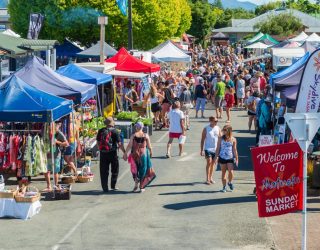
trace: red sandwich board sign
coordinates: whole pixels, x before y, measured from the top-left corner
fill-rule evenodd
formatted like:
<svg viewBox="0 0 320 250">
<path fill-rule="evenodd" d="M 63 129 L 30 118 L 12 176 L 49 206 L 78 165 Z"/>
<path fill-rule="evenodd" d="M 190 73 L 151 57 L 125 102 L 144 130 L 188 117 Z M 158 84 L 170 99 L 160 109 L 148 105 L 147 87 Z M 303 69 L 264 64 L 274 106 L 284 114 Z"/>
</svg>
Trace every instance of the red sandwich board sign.
<svg viewBox="0 0 320 250">
<path fill-rule="evenodd" d="M 295 143 L 289 143 L 262 147 L 258 147 L 251 149 L 256 185 L 256 191 L 258 199 L 258 205 L 259 217 L 269 217 L 284 214 L 298 210 L 302 210 L 303 206 L 303 170 L 302 166 L 303 162 L 303 153 L 298 144 L 294 142 Z"/>
</svg>

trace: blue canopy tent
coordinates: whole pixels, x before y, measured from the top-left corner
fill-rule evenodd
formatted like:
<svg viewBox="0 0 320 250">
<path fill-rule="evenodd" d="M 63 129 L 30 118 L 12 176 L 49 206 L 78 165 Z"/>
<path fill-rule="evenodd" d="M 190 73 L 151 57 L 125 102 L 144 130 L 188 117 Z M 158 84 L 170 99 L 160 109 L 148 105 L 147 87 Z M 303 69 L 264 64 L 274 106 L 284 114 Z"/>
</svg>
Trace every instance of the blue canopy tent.
<svg viewBox="0 0 320 250">
<path fill-rule="evenodd" d="M 96 95 L 96 90 L 95 86 L 86 84 L 66 77 L 59 74 L 54 71 L 46 65 L 45 65 L 43 60 L 37 57 L 33 56 L 27 63 L 24 67 L 15 73 L 16 76 L 21 79 L 28 84 L 40 90 L 51 94 L 57 96 L 73 100 L 75 104 L 79 104 L 85 102 Z"/>
<path fill-rule="evenodd" d="M 72 79 L 90 84 L 99 85 L 107 83 L 110 83 L 112 80 L 112 76 L 83 68 L 78 66 L 74 64 L 69 64 L 67 65 L 59 68 L 56 72 L 66 77 L 68 77 Z"/>
<path fill-rule="evenodd" d="M 293 64 L 287 68 L 283 70 L 273 74 L 270 77 L 269 84 L 273 87 L 274 91 L 279 92 L 280 92 L 283 98 L 286 98 L 287 102 L 287 106 L 291 106 L 291 107 L 295 105 L 296 96 L 298 91 L 302 75 L 305 65 L 310 55 L 309 51 L 305 55 Z"/>
<path fill-rule="evenodd" d="M 49 123 L 59 119 L 64 116 L 72 112 L 72 101 L 57 97 L 36 89 L 15 76 L 14 75 L 0 83 L 0 121 L 7 122 L 47 122 Z"/>
<path fill-rule="evenodd" d="M 75 44 L 70 41 L 67 39 L 65 39 L 63 44 L 57 45 L 55 46 L 57 57 L 76 57 L 77 55 L 77 53 L 79 53 L 83 50 Z"/>
</svg>

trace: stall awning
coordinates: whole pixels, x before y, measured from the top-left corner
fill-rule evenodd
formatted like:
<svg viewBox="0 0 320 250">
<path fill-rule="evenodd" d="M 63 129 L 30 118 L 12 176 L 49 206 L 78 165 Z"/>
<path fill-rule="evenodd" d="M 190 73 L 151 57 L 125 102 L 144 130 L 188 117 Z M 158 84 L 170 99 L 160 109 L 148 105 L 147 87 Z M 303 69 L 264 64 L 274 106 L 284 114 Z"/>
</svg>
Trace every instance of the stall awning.
<svg viewBox="0 0 320 250">
<path fill-rule="evenodd" d="M 137 79 L 141 79 L 147 76 L 148 76 L 148 74 L 140 73 L 129 72 L 125 71 L 114 70 L 109 72 L 108 73 L 108 74 L 118 77 L 130 78 Z"/>
<path fill-rule="evenodd" d="M 0 83 L 0 121 L 7 122 L 51 122 L 57 120 L 66 115 L 72 112 L 73 101 L 54 96 L 42 91 L 36 89 L 15 76 L 14 75 Z"/>
<path fill-rule="evenodd" d="M 110 83 L 112 80 L 112 76 L 110 75 L 105 74 L 86 69 L 78 66 L 74 64 L 70 64 L 59 68 L 56 72 L 66 77 L 68 77 L 72 79 L 90 84 L 99 85 L 107 83 Z"/>
<path fill-rule="evenodd" d="M 51 94 L 57 96 L 73 100 L 75 104 L 83 103 L 96 95 L 96 90 L 95 86 L 86 84 L 66 77 L 59 74 L 54 71 L 46 65 L 43 60 L 37 57 L 33 56 L 29 60 L 25 66 L 14 74 L 30 85 L 38 89 Z"/>
</svg>

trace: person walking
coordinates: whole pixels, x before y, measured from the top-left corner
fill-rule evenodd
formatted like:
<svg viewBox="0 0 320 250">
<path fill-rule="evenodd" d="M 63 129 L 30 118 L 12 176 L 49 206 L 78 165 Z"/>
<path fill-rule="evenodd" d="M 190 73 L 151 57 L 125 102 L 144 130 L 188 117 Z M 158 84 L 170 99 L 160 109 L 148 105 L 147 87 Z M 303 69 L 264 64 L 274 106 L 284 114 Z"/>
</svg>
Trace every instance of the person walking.
<svg viewBox="0 0 320 250">
<path fill-rule="evenodd" d="M 222 181 L 223 187 L 221 191 L 226 193 L 226 183 L 227 185 L 226 173 L 228 170 L 228 185 L 230 189 L 230 191 L 234 191 L 234 186 L 232 182 L 234 178 L 234 165 L 238 166 L 239 161 L 238 160 L 237 143 L 236 139 L 232 135 L 232 127 L 229 125 L 225 125 L 222 130 L 223 135 L 219 138 L 216 152 L 215 161 L 215 165 L 218 161 L 219 163 L 221 168 L 222 176 Z"/>
<path fill-rule="evenodd" d="M 248 124 L 249 132 L 251 132 L 252 123 L 254 123 L 255 132 L 257 130 L 256 115 L 256 109 L 260 100 L 259 96 L 259 92 L 255 91 L 246 101 L 246 104 L 248 111 L 247 113 L 249 118 Z"/>
<path fill-rule="evenodd" d="M 181 94 L 179 98 L 180 103 L 181 107 L 181 111 L 183 111 L 185 116 L 186 129 L 189 130 L 190 128 L 190 120 L 189 113 L 190 115 L 190 110 L 193 106 L 192 104 L 192 100 L 191 93 L 189 89 L 189 85 L 187 82 L 187 85 L 185 85 L 182 87 L 183 89 Z"/>
<path fill-rule="evenodd" d="M 234 98 L 233 89 L 229 86 L 227 86 L 226 89 L 225 99 L 226 105 L 226 109 L 227 121 L 225 122 L 230 123 L 231 121 L 231 109 L 233 106 L 235 102 Z"/>
<path fill-rule="evenodd" d="M 185 138 L 186 134 L 185 123 L 185 118 L 184 114 L 180 109 L 180 103 L 179 101 L 175 101 L 173 105 L 173 109 L 169 112 L 168 116 L 170 125 L 169 126 L 169 140 L 167 146 L 167 152 L 166 157 L 169 158 L 171 157 L 171 148 L 173 140 L 174 138 L 179 139 L 179 156 L 182 156 L 183 150 L 184 141 L 183 138 Z"/>
<path fill-rule="evenodd" d="M 222 80 L 220 75 L 218 75 L 217 80 L 218 81 L 216 85 L 215 92 L 215 102 L 216 114 L 216 118 L 221 119 L 222 119 L 222 111 L 223 113 L 222 105 L 224 98 L 225 94 L 225 90 L 226 86 L 224 82 Z"/>
<path fill-rule="evenodd" d="M 152 180 L 156 177 L 151 161 L 152 155 L 152 149 L 150 139 L 148 135 L 143 132 L 143 128 L 144 126 L 142 122 L 137 122 L 134 127 L 136 132 L 131 136 L 130 141 L 125 151 L 123 158 L 126 162 L 128 160 L 131 167 L 131 170 L 135 184 L 133 192 L 137 191 L 139 186 L 141 192 L 145 192 L 145 187 L 150 184 Z M 129 152 L 131 152 L 129 156 L 128 155 Z"/>
<path fill-rule="evenodd" d="M 151 87 L 150 93 L 151 111 L 153 112 L 154 116 L 155 124 L 155 128 L 156 130 L 160 128 L 160 115 L 161 109 L 160 98 L 165 98 L 159 93 L 158 93 L 157 89 L 153 84 Z"/>
<path fill-rule="evenodd" d="M 218 139 L 221 135 L 221 131 L 218 125 L 217 126 L 218 120 L 218 119 L 212 116 L 210 117 L 209 118 L 209 125 L 208 125 L 203 129 L 202 134 L 200 148 L 200 154 L 201 156 L 205 156 L 207 162 L 206 167 L 206 184 L 210 185 L 216 183 L 213 179 L 213 173 L 215 168 L 215 164 L 214 160 L 216 155 L 216 151 L 217 147 Z"/>
<path fill-rule="evenodd" d="M 114 121 L 112 117 L 107 117 L 105 121 L 106 127 L 99 130 L 96 138 L 98 146 L 100 153 L 100 175 L 102 188 L 105 193 L 109 191 L 108 187 L 108 183 L 109 169 L 111 163 L 111 190 L 118 190 L 117 185 L 116 187 L 119 170 L 119 161 L 117 153 L 119 147 L 124 154 L 125 152 L 124 146 L 121 141 L 119 132 L 114 128 Z"/>
<path fill-rule="evenodd" d="M 169 87 L 170 83 L 167 79 L 164 84 L 165 86 L 163 90 L 164 98 L 162 102 L 161 115 L 161 119 L 163 123 L 164 124 L 160 125 L 159 129 L 161 129 L 168 126 L 166 117 L 167 113 L 171 110 L 171 106 L 174 100 L 174 95 L 172 91 Z"/>
<path fill-rule="evenodd" d="M 204 116 L 204 112 L 206 104 L 206 98 L 207 92 L 204 83 L 204 79 L 201 77 L 198 78 L 199 83 L 196 87 L 195 90 L 196 108 L 196 114 L 195 118 L 198 118 L 198 113 L 201 108 L 201 118 L 205 118 Z"/>
<path fill-rule="evenodd" d="M 237 107 L 239 108 L 243 108 L 244 106 L 245 90 L 245 81 L 243 79 L 242 75 L 236 77 L 236 93 L 238 101 L 237 102 Z"/>
</svg>

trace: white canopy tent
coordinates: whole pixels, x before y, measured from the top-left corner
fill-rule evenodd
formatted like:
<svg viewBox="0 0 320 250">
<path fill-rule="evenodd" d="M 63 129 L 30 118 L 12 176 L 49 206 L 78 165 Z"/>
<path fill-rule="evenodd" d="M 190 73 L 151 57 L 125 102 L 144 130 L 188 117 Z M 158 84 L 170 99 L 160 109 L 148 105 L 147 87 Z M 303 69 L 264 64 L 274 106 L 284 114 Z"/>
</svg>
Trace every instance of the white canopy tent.
<svg viewBox="0 0 320 250">
<path fill-rule="evenodd" d="M 265 44 L 261 42 L 257 42 L 255 43 L 247 46 L 244 48 L 251 49 L 266 49 L 271 46 Z"/>
<path fill-rule="evenodd" d="M 315 33 L 312 34 L 304 41 L 309 42 L 320 42 L 320 36 Z"/>
<path fill-rule="evenodd" d="M 185 53 L 179 48 L 169 40 L 149 51 L 152 52 L 154 57 L 162 61 L 167 62 L 181 62 L 190 63 L 191 61 L 191 57 Z"/>
<path fill-rule="evenodd" d="M 16 37 L 20 38 L 21 36 L 10 29 L 7 29 L 1 33 L 9 36 Z"/>
<path fill-rule="evenodd" d="M 305 41 L 308 37 L 308 35 L 304 32 L 302 31 L 299 35 L 291 39 L 290 40 L 290 41 L 295 42 L 301 42 Z"/>
</svg>

